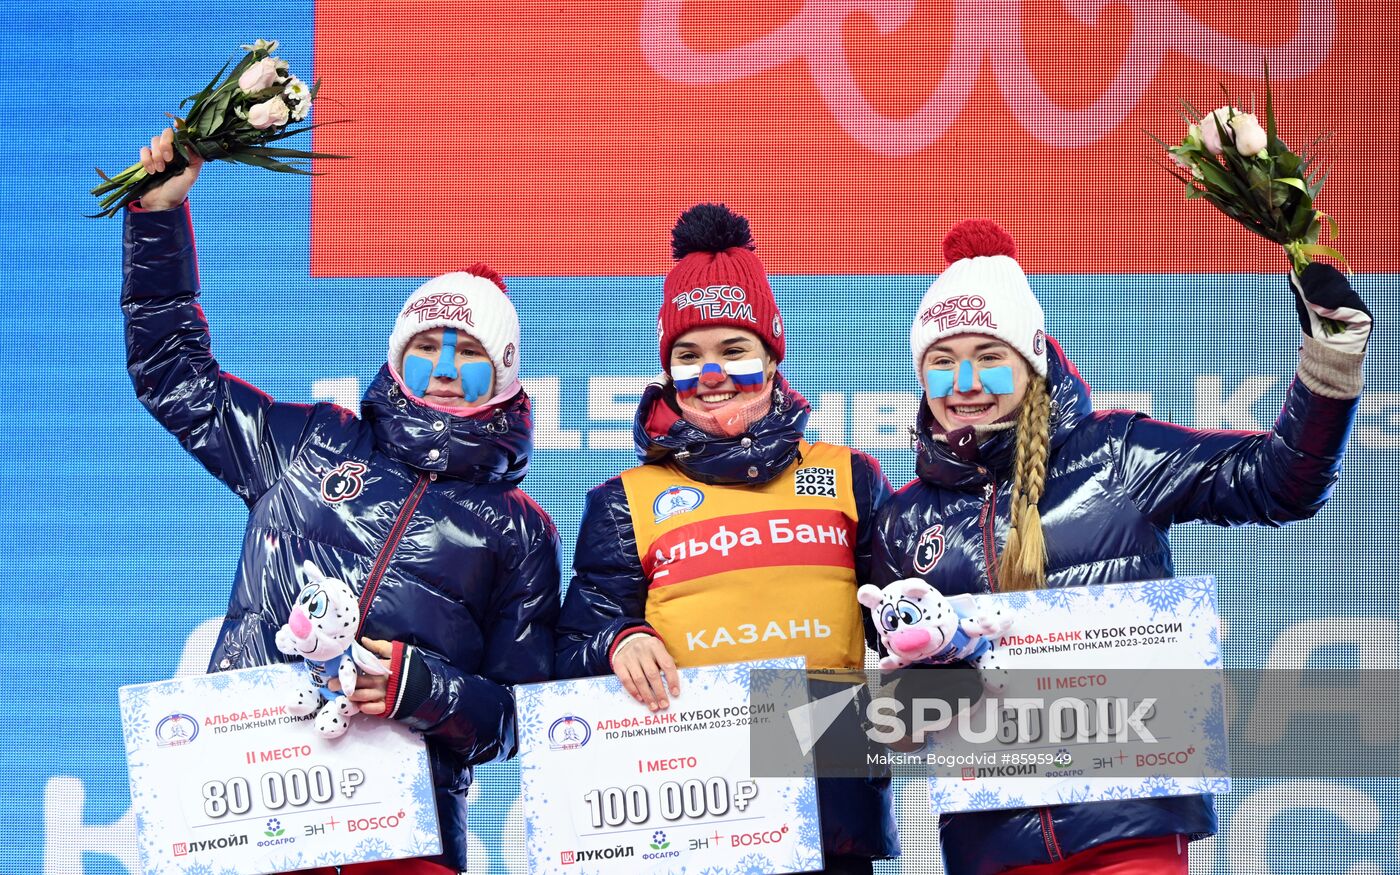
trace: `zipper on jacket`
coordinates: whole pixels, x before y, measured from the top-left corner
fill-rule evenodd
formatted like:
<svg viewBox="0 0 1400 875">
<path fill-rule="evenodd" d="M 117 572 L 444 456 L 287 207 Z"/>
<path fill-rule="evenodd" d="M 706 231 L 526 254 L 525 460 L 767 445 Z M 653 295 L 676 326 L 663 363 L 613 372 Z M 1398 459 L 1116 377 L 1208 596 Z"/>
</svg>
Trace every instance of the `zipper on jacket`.
<svg viewBox="0 0 1400 875">
<path fill-rule="evenodd" d="M 1042 806 L 1038 811 L 1043 833 L 1043 839 L 1051 862 L 1057 862 L 1065 858 L 1054 834 L 1053 825 L 1048 808 Z"/>
<path fill-rule="evenodd" d="M 359 638 L 379 584 L 416 508 L 431 479 L 435 479 L 434 475 L 420 474 L 418 479 L 401 509 L 367 579 L 360 598 L 360 619 L 355 638 Z"/>
<path fill-rule="evenodd" d="M 981 524 L 984 543 L 984 559 L 989 587 L 992 592 L 998 592 L 998 575 L 994 527 L 996 504 L 996 486 L 986 469 L 978 468 L 990 478 L 984 487 L 984 504 L 981 515 Z"/>
</svg>

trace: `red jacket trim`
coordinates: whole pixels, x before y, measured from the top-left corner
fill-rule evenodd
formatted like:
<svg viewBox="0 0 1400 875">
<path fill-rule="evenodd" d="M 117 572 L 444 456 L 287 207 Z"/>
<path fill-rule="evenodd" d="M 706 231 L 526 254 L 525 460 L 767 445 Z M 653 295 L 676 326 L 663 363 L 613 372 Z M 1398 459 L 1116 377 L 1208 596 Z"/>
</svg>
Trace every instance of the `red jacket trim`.
<svg viewBox="0 0 1400 875">
<path fill-rule="evenodd" d="M 616 650 L 623 640 L 634 633 L 644 633 L 656 638 L 664 643 L 664 639 L 653 629 L 648 626 L 641 625 L 625 628 L 617 633 L 613 640 L 608 652 L 608 661 L 611 669 L 613 656 Z"/>
<path fill-rule="evenodd" d="M 385 696 L 385 704 L 386 708 L 382 716 L 387 717 L 395 716 L 399 705 L 402 691 L 402 682 L 406 665 L 405 645 L 401 642 L 393 641 L 390 662 L 390 673 L 388 678 Z"/>
</svg>

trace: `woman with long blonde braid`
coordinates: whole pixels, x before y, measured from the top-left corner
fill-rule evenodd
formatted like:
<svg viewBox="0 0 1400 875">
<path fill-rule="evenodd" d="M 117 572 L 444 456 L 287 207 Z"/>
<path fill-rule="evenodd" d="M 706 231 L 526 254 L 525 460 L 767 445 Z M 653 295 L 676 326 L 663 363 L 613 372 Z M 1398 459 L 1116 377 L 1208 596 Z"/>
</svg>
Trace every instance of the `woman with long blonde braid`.
<svg viewBox="0 0 1400 875">
<path fill-rule="evenodd" d="M 1017 434 L 1026 436 L 1017 440 L 1011 509 L 1011 525 L 1002 557 L 1002 589 L 1007 591 L 1037 589 L 1045 586 L 1045 541 L 1038 503 L 1043 492 L 1049 446 L 1050 401 L 1044 378 L 1036 377 L 1030 383 L 1017 420 Z"/>
<path fill-rule="evenodd" d="M 1167 530 L 1179 522 L 1277 525 L 1313 516 L 1330 495 L 1357 406 L 1371 315 L 1339 271 L 1314 263 L 1292 283 L 1304 332 L 1297 370 L 1275 428 L 1266 434 L 1190 430 L 1125 411 L 1093 412 L 1087 387 L 1061 349 L 1045 335 L 1044 315 L 1017 260 L 1014 240 L 995 222 L 975 220 L 958 224 L 943 242 L 949 265 L 926 292 L 911 329 L 911 356 L 925 394 L 917 423 L 918 477 L 887 501 L 878 515 L 871 582 L 879 587 L 904 578 L 921 578 L 946 596 L 1159 579 L 1174 576 Z M 1213 800 L 1206 796 L 1181 796 L 944 815 L 940 832 L 948 875 L 1083 875 L 1187 875 L 1187 844 L 1217 830 Z M 1345 330 L 1322 332 L 1319 317 L 1337 320 Z"/>
</svg>

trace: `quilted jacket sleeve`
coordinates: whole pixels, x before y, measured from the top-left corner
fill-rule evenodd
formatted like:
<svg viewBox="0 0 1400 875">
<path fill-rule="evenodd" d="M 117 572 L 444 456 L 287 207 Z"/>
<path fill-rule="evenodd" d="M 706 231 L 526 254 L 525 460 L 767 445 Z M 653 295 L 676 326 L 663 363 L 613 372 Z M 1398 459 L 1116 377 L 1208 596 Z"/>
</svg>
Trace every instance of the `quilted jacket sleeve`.
<svg viewBox="0 0 1400 875">
<path fill-rule="evenodd" d="M 124 270 L 121 303 L 125 318 L 127 367 L 139 400 L 205 467 L 251 505 L 267 490 L 293 458 L 313 419 L 316 406 L 278 403 L 257 389 L 221 371 L 211 351 L 209 329 L 199 304 L 196 253 L 187 204 L 179 208 L 162 212 L 126 211 L 124 233 Z"/>
<path fill-rule="evenodd" d="M 1271 432 L 1259 433 L 1191 430 L 1141 416 L 1131 419 L 1121 437 L 1118 462 L 1123 484 L 1139 508 L 1162 526 L 1185 521 L 1200 521 L 1225 526 L 1253 523 L 1275 526 L 1313 516 L 1326 501 L 1336 480 L 1358 406 L 1359 398 L 1335 398 L 1312 391 L 1300 377 L 1291 383 L 1282 412 Z"/>
<path fill-rule="evenodd" d="M 391 676 L 388 700 L 395 703 L 388 715 L 444 744 L 462 758 L 464 765 L 476 765 L 511 756 L 516 752 L 514 701 L 509 688 L 488 678 L 462 670 L 431 651 L 395 642 L 390 662 Z M 404 689 L 400 695 L 392 687 L 401 676 Z"/>
<path fill-rule="evenodd" d="M 511 567 L 494 604 L 494 617 L 487 631 L 487 641 L 483 674 L 504 684 L 538 683 L 552 678 L 555 635 L 560 609 L 561 562 L 559 537 L 554 523 L 532 500 L 519 493 L 528 508 L 520 522 L 522 534 L 519 555 L 510 561 Z"/>
<path fill-rule="evenodd" d="M 429 651 L 396 642 L 390 662 L 391 674 L 386 698 L 392 705 L 391 715 L 454 750 L 468 766 L 514 756 L 516 747 L 514 700 L 508 686 L 548 680 L 551 672 L 560 578 L 558 533 L 549 517 L 522 493 L 518 494 L 524 510 L 516 522 L 521 539 L 503 565 L 509 569 L 498 587 L 487 628 L 485 654 L 480 673 L 468 672 Z"/>
<path fill-rule="evenodd" d="M 855 551 L 856 586 L 871 583 L 881 586 L 890 581 L 881 579 L 887 576 L 888 554 L 882 556 L 878 528 L 881 509 L 891 496 L 890 484 L 875 460 L 866 454 L 852 451 L 852 471 L 857 501 L 858 517 Z M 879 639 L 868 611 L 862 609 L 866 642 L 871 649 L 879 651 Z"/>
<path fill-rule="evenodd" d="M 869 577 L 865 582 L 881 588 L 903 577 L 902 562 L 907 552 L 903 517 L 899 512 L 896 498 L 894 502 L 885 503 L 877 514 L 872 541 Z"/>
<path fill-rule="evenodd" d="M 625 491 L 620 478 L 613 478 L 588 493 L 575 553 L 573 578 L 563 603 L 555 655 L 555 677 L 563 678 L 601 675 L 611 673 L 610 653 L 623 632 L 640 631 L 655 634 L 644 618 L 648 583 L 641 566 Z"/>
</svg>

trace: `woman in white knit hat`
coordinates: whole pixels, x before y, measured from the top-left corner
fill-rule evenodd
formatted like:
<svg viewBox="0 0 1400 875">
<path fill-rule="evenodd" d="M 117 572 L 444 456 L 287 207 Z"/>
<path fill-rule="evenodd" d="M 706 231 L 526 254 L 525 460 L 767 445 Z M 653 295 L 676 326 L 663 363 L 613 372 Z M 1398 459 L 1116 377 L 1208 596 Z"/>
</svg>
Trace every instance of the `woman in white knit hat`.
<svg viewBox="0 0 1400 875">
<path fill-rule="evenodd" d="M 411 295 L 394 320 L 386 362 L 365 392 L 359 417 L 335 405 L 282 403 L 222 371 L 210 348 L 209 328 L 199 305 L 194 239 L 186 197 L 200 169 L 196 164 L 147 193 L 125 216 L 124 310 L 129 372 L 141 401 L 201 464 L 243 499 L 250 508 L 240 565 L 209 667 L 214 672 L 287 660 L 273 640 L 302 586 L 303 566 L 347 583 L 359 595 L 359 639 L 386 664 L 387 676 L 364 675 L 350 699 L 358 710 L 407 725 L 427 738 L 443 852 L 429 858 L 344 865 L 345 875 L 439 875 L 466 869 L 466 799 L 474 765 L 514 754 L 513 684 L 543 681 L 551 674 L 559 582 L 559 541 L 551 520 L 519 487 L 529 464 L 532 434 L 529 401 L 517 378 L 520 340 L 517 316 L 498 273 L 481 264 L 427 281 Z M 157 173 L 175 158 L 169 130 L 141 152 L 147 171 Z"/>
<path fill-rule="evenodd" d="M 449 273 L 427 281 L 411 294 L 399 313 L 389 340 L 388 367 L 401 388 L 428 407 L 465 416 L 496 407 L 521 391 L 518 373 L 519 324 L 517 314 L 507 295 L 502 278 L 488 266 L 478 263 L 463 271 Z"/>
<path fill-rule="evenodd" d="M 1272 432 L 1256 433 L 1190 430 L 1126 411 L 1093 413 L 1087 387 L 1057 344 L 1045 334 L 1044 315 L 1017 260 L 1013 238 L 993 221 L 973 220 L 954 227 L 943 243 L 949 266 L 928 289 L 915 315 L 910 335 L 913 364 L 924 392 L 917 425 L 917 478 L 894 495 L 878 514 L 873 584 L 920 577 L 946 596 L 1160 579 L 1174 576 L 1167 531 L 1178 522 L 1277 525 L 1313 516 L 1330 495 L 1358 403 L 1371 315 L 1344 277 L 1329 265 L 1313 264 L 1293 283 L 1303 335 L 1296 375 Z M 1196 795 L 944 815 L 940 832 L 949 875 L 1089 873 L 1185 873 L 1188 841 L 1215 833 L 1216 819 L 1212 798 Z M 1320 330 L 1323 319 L 1335 320 L 1332 332 Z"/>
</svg>

